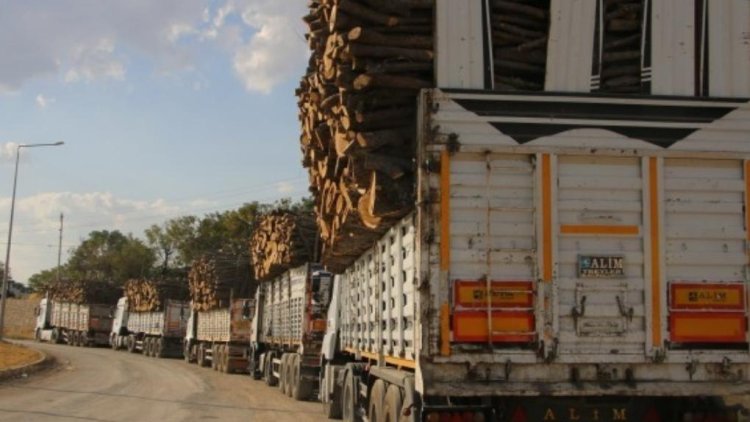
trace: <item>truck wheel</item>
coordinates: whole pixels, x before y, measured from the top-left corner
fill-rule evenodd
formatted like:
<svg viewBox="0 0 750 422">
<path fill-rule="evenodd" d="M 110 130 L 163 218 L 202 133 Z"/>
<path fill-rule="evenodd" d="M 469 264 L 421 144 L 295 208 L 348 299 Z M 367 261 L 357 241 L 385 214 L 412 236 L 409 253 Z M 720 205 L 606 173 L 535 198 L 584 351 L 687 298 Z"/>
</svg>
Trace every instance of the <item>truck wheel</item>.
<svg viewBox="0 0 750 422">
<path fill-rule="evenodd" d="M 71 346 L 78 347 L 80 346 L 79 333 L 78 331 L 75 331 L 71 333 L 70 339 L 72 342 Z"/>
<path fill-rule="evenodd" d="M 164 339 L 161 337 L 154 339 L 154 357 L 159 358 L 163 358 L 164 356 Z"/>
<path fill-rule="evenodd" d="M 141 354 L 149 358 L 151 350 L 151 345 L 150 338 L 145 336 L 142 340 L 141 345 Z"/>
<path fill-rule="evenodd" d="M 218 369 L 216 356 L 217 358 L 217 347 L 216 345 L 212 345 L 211 350 L 211 362 L 210 362 L 212 370 L 217 371 Z"/>
<path fill-rule="evenodd" d="M 272 363 L 273 355 L 270 353 L 268 353 L 265 359 L 264 366 L 264 371 L 266 375 L 264 379 L 267 385 L 272 387 L 277 385 L 277 379 L 274 377 L 272 369 Z"/>
<path fill-rule="evenodd" d="M 386 392 L 386 386 L 383 380 L 377 379 L 371 388 L 368 403 L 368 420 L 371 422 L 383 422 L 384 418 L 383 406 Z"/>
<path fill-rule="evenodd" d="M 262 370 L 258 366 L 258 355 L 255 349 L 253 348 L 248 350 L 248 371 L 251 376 L 253 380 L 260 380 L 262 377 Z"/>
<path fill-rule="evenodd" d="M 183 358 L 186 363 L 190 363 L 194 361 L 193 360 L 191 356 L 191 347 L 190 342 L 184 340 L 183 345 Z"/>
<path fill-rule="evenodd" d="M 36 342 L 41 342 L 41 329 L 37 328 L 36 330 L 35 328 L 34 338 Z"/>
<path fill-rule="evenodd" d="M 294 354 L 292 359 L 293 363 L 291 369 L 293 382 L 292 387 L 292 396 L 295 400 L 300 401 L 307 400 L 312 393 L 313 387 L 312 383 L 302 377 L 302 371 L 301 356 L 298 354 Z"/>
<path fill-rule="evenodd" d="M 334 385 L 333 390 L 331 397 L 327 398 L 330 401 L 324 401 L 323 404 L 324 413 L 328 419 L 342 419 L 342 390 L 338 383 L 334 381 Z M 326 382 L 326 379 L 321 378 L 322 382 Z M 322 384 L 320 390 L 323 391 Z M 326 397 L 321 399 L 326 400 Z"/>
<path fill-rule="evenodd" d="M 136 345 L 136 341 L 134 336 L 133 335 L 129 335 L 126 340 L 127 344 L 127 351 L 130 353 L 135 353 L 137 352 Z"/>
<path fill-rule="evenodd" d="M 351 369 L 348 369 L 345 375 L 345 378 L 342 401 L 342 414 L 344 422 L 361 422 L 362 419 L 358 411 L 358 393 L 356 389 L 358 388 L 358 383 L 355 378 L 356 377 Z"/>
<path fill-rule="evenodd" d="M 221 355 L 221 368 L 223 373 L 228 373 L 232 372 L 230 366 L 229 346 L 227 345 L 223 345 Z"/>
<path fill-rule="evenodd" d="M 288 355 L 285 364 L 284 374 L 286 386 L 284 392 L 288 397 L 293 397 L 293 389 L 295 384 L 294 373 L 294 363 L 296 354 L 292 353 Z"/>
<path fill-rule="evenodd" d="M 280 360 L 279 369 L 279 378 L 278 387 L 281 393 L 286 395 L 287 391 L 286 387 L 288 383 L 287 373 L 288 361 L 289 353 L 283 353 Z"/>
<path fill-rule="evenodd" d="M 80 335 L 80 346 L 83 347 L 89 347 L 89 343 L 90 343 L 87 332 L 81 332 Z"/>
<path fill-rule="evenodd" d="M 401 388 L 395 385 L 390 385 L 387 390 L 383 408 L 383 422 L 399 422 L 401 411 L 403 403 L 403 396 Z"/>
<path fill-rule="evenodd" d="M 54 328 L 50 334 L 50 341 L 54 344 L 58 344 L 59 342 L 59 332 L 57 328 Z"/>
</svg>

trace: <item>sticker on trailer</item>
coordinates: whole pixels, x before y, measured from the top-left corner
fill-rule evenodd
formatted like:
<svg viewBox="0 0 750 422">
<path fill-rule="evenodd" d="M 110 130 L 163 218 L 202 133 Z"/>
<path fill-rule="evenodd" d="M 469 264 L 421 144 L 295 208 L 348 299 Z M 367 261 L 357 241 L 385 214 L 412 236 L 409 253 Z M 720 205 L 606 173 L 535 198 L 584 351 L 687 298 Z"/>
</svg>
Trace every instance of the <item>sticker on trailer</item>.
<svg viewBox="0 0 750 422">
<path fill-rule="evenodd" d="M 624 266 L 624 256 L 620 255 L 578 255 L 578 274 L 579 278 L 620 278 L 625 277 Z"/>
<path fill-rule="evenodd" d="M 710 309 L 733 310 L 741 311 L 745 309 L 745 292 L 743 284 L 694 283 L 670 283 L 670 291 L 671 307 L 674 309 Z"/>
<path fill-rule="evenodd" d="M 530 282 L 499 282 L 493 281 L 490 288 L 491 306 L 494 308 L 530 308 L 533 304 L 533 284 Z M 457 306 L 468 308 L 485 308 L 488 304 L 487 283 L 482 281 L 455 281 L 455 302 Z"/>
</svg>

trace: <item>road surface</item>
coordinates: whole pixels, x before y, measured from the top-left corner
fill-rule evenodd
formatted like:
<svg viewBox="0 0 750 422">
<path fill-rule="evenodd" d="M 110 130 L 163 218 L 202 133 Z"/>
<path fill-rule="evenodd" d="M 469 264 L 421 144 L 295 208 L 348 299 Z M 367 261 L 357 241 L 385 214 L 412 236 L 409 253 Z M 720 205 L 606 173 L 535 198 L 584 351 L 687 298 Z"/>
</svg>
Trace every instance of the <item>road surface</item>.
<svg viewBox="0 0 750 422">
<path fill-rule="evenodd" d="M 22 380 L 0 383 L 0 421 L 153 421 L 162 422 L 185 421 L 232 421 L 317 422 L 326 421 L 319 404 L 312 402 L 297 402 L 283 395 L 275 388 L 268 387 L 260 381 L 254 381 L 246 375 L 226 375 L 179 360 L 146 358 L 140 355 L 103 349 L 78 348 L 62 345 L 39 344 L 34 346 L 56 357 L 59 364 L 56 369 Z"/>
</svg>

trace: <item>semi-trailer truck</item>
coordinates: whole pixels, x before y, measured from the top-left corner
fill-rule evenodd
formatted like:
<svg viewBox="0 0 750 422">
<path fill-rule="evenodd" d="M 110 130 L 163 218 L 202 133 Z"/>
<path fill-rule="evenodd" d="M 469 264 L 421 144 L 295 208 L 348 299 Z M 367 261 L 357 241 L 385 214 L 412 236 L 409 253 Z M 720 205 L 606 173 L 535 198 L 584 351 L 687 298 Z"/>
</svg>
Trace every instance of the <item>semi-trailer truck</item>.
<svg viewBox="0 0 750 422">
<path fill-rule="evenodd" d="M 417 211 L 394 226 L 381 240 L 337 277 L 328 319 L 319 394 L 330 416 L 355 421 L 366 415 L 370 421 L 671 421 L 722 412 L 720 396 L 750 393 L 750 335 L 748 331 L 748 246 L 750 239 L 750 107 L 749 100 L 517 94 L 435 89 L 423 91 L 419 99 Z"/>
<path fill-rule="evenodd" d="M 215 370 L 226 373 L 235 372 L 247 372 L 252 328 L 252 321 L 255 310 L 255 300 L 250 298 L 237 298 L 229 301 L 229 307 L 205 311 L 191 310 L 187 324 L 187 331 L 183 343 L 183 356 L 186 362 L 195 363 L 203 367 L 211 366 Z"/>
<path fill-rule="evenodd" d="M 270 386 L 277 385 L 283 393 L 298 400 L 312 399 L 319 380 L 321 347 L 326 328 L 326 315 L 332 292 L 333 274 L 326 271 L 319 264 L 306 264 L 299 267 L 291 269 L 270 280 L 261 282 L 256 292 L 256 314 L 253 320 L 252 348 L 249 365 L 251 373 L 255 379 L 261 378 Z"/>
<path fill-rule="evenodd" d="M 114 316 L 109 342 L 110 346 L 114 349 L 127 349 L 130 353 L 140 352 L 146 356 L 153 357 L 182 357 L 182 343 L 185 336 L 190 310 L 189 303 L 166 299 L 162 310 L 142 312 L 129 310 L 127 297 L 122 297 L 118 301 Z"/>
<path fill-rule="evenodd" d="M 49 341 L 55 343 L 65 343 L 75 346 L 94 346 L 107 345 L 112 323 L 112 306 L 104 304 L 78 304 L 53 300 L 44 298 L 36 309 L 36 315 L 35 338 L 39 341 Z"/>
</svg>

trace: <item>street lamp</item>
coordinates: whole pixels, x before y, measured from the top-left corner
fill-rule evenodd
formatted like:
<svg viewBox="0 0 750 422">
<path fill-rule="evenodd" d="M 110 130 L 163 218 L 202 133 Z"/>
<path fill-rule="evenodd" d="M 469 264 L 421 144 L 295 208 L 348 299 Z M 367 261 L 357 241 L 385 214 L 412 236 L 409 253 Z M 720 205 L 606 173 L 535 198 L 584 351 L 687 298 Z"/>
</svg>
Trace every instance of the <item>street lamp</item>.
<svg viewBox="0 0 750 422">
<path fill-rule="evenodd" d="M 22 148 L 62 146 L 65 142 L 57 142 L 55 143 L 21 144 L 17 146 L 16 150 L 15 169 L 13 183 L 13 187 L 11 203 L 11 209 L 8 233 L 8 236 L 2 286 L 0 289 L 0 339 L 4 338 L 4 317 L 6 306 L 6 298 L 8 293 L 9 275 L 9 267 L 14 213 L 16 192 L 20 152 Z"/>
</svg>

